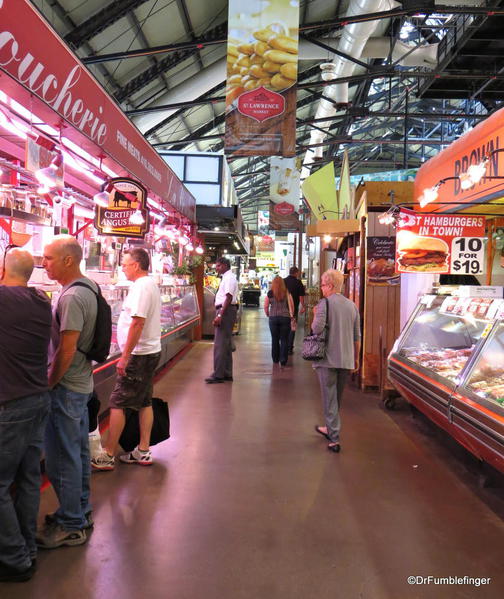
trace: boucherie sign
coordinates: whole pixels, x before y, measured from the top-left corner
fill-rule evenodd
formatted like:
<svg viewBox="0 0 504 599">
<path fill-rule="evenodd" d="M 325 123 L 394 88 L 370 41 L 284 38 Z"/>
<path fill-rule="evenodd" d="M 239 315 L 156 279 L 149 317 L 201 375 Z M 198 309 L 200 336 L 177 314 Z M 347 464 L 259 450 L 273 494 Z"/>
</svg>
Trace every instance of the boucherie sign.
<svg viewBox="0 0 504 599">
<path fill-rule="evenodd" d="M 96 157 L 101 156 L 106 162 L 108 156 L 125 171 L 143 182 L 146 187 L 189 219 L 195 222 L 195 200 L 167 165 L 85 67 L 64 43 L 28 0 L 0 0 L 0 65 L 1 89 L 16 99 L 17 93 L 12 94 L 13 80 L 29 93 L 33 103 L 33 113 L 38 114 L 37 106 L 44 108 L 43 113 L 49 112 L 48 107 L 58 115 L 58 125 L 64 136 L 70 136 L 69 129 L 77 132 L 72 139 Z"/>
<path fill-rule="evenodd" d="M 396 254 L 396 271 L 402 273 L 408 272 L 421 273 L 484 274 L 484 265 L 485 218 L 480 216 L 464 215 L 428 214 L 419 214 L 407 209 L 401 209 L 397 233 Z"/>
</svg>

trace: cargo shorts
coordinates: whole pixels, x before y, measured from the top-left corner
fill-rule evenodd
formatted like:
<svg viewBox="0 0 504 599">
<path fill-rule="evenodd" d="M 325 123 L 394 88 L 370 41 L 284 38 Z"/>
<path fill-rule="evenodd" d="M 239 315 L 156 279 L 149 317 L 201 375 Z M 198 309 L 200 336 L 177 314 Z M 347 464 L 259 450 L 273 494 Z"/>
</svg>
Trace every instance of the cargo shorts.
<svg viewBox="0 0 504 599">
<path fill-rule="evenodd" d="M 161 352 L 153 354 L 141 355 L 131 355 L 124 376 L 118 375 L 114 389 L 110 397 L 109 404 L 110 408 L 139 410 L 152 405 L 153 385 L 154 374 L 160 358 Z"/>
</svg>

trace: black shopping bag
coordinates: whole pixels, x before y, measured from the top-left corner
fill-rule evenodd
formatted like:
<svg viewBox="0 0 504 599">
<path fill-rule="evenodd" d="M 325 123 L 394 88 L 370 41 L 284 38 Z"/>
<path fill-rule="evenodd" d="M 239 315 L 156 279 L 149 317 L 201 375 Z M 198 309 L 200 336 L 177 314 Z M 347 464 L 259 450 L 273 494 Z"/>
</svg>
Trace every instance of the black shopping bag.
<svg viewBox="0 0 504 599">
<path fill-rule="evenodd" d="M 98 417 L 100 409 L 100 401 L 96 392 L 94 390 L 87 404 L 88 412 L 89 424 L 88 428 L 89 432 L 93 432 L 98 426 Z"/>
<path fill-rule="evenodd" d="M 152 398 L 153 417 L 153 425 L 150 442 L 150 447 L 170 438 L 170 422 L 168 404 L 160 398 Z M 138 445 L 140 438 L 138 411 L 126 409 L 126 423 L 119 442 L 125 451 L 131 451 Z"/>
</svg>

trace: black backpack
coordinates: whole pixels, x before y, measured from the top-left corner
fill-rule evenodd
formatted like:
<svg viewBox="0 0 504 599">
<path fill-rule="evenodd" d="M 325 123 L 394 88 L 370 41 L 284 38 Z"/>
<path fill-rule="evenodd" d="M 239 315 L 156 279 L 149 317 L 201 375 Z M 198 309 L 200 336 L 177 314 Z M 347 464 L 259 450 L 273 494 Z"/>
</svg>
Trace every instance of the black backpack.
<svg viewBox="0 0 504 599">
<path fill-rule="evenodd" d="M 105 362 L 109 354 L 112 336 L 112 323 L 111 310 L 110 306 L 102 295 L 99 285 L 97 284 L 98 292 L 95 292 L 93 288 L 85 283 L 78 281 L 68 287 L 78 286 L 85 287 L 91 290 L 95 295 L 97 299 L 97 310 L 96 321 L 93 339 L 91 347 L 87 352 L 78 348 L 78 350 L 85 355 L 87 359 L 100 363 Z"/>
</svg>

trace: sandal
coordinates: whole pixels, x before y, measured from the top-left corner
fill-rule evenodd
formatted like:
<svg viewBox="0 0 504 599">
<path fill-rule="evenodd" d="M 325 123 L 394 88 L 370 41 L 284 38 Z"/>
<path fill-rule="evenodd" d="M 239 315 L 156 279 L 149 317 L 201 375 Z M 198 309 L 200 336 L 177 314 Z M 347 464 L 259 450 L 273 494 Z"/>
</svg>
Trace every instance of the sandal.
<svg viewBox="0 0 504 599">
<path fill-rule="evenodd" d="M 331 443 L 327 445 L 328 449 L 328 450 L 338 453 L 341 451 L 341 445 L 338 443 Z"/>
<path fill-rule="evenodd" d="M 327 433 L 324 432 L 319 425 L 316 425 L 315 427 L 315 431 L 319 434 L 326 438 L 326 439 L 330 441 L 330 438 Z"/>
</svg>

